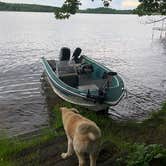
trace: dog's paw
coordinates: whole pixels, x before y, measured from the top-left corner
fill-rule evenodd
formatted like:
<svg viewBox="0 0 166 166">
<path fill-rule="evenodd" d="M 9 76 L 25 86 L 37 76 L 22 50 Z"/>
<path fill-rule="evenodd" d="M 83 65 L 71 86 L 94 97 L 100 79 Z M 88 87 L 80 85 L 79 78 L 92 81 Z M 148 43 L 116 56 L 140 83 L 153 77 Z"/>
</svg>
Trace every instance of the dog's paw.
<svg viewBox="0 0 166 166">
<path fill-rule="evenodd" d="M 66 153 L 62 153 L 61 156 L 64 160 L 65 159 L 68 157 L 68 154 Z"/>
</svg>

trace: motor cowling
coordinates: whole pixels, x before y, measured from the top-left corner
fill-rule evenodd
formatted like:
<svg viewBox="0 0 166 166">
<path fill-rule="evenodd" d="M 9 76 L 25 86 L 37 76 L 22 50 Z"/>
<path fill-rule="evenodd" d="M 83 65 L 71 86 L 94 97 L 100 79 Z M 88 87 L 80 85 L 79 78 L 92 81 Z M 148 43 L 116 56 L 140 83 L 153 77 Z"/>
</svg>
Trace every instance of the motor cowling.
<svg viewBox="0 0 166 166">
<path fill-rule="evenodd" d="M 77 47 L 74 51 L 72 56 L 72 60 L 76 61 L 74 62 L 76 63 L 80 63 L 80 59 L 81 53 L 82 52 L 81 48 Z"/>
<path fill-rule="evenodd" d="M 60 61 L 69 61 L 70 59 L 70 53 L 71 55 L 70 50 L 70 49 L 66 47 L 62 47 L 60 51 L 59 58 Z"/>
</svg>

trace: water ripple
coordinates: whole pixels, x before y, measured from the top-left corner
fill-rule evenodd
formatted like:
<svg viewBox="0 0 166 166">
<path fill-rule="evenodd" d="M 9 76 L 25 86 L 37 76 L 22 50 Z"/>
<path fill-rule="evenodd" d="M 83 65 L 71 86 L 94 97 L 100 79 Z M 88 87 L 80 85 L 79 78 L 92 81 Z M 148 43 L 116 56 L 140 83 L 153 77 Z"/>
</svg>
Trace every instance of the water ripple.
<svg viewBox="0 0 166 166">
<path fill-rule="evenodd" d="M 25 13 L 1 12 L 0 17 L 1 24 L 0 29 L 0 130 L 5 130 L 8 134 L 13 135 L 35 130 L 41 127 L 48 125 L 48 108 L 53 108 L 53 103 L 58 102 L 57 98 L 48 97 L 47 101 L 46 94 L 53 97 L 53 93 L 47 93 L 47 88 L 42 89 L 40 79 L 43 70 L 41 66 L 40 58 L 44 56 L 49 59 L 57 59 L 59 54 L 59 49 L 65 46 L 70 47 L 72 51 L 78 46 L 82 48 L 84 54 L 95 59 L 99 62 L 116 71 L 124 78 L 125 85 L 129 92 L 128 97 L 123 99 L 118 106 L 112 108 L 110 112 L 115 119 L 142 119 L 148 116 L 149 113 L 160 108 L 160 104 L 166 99 L 166 68 L 166 40 L 155 39 L 151 42 L 151 35 L 152 25 L 146 25 L 140 24 L 136 15 L 124 16 L 126 15 L 90 15 L 79 14 L 74 16 L 68 20 L 61 21 L 55 20 L 53 14 L 47 13 Z"/>
</svg>

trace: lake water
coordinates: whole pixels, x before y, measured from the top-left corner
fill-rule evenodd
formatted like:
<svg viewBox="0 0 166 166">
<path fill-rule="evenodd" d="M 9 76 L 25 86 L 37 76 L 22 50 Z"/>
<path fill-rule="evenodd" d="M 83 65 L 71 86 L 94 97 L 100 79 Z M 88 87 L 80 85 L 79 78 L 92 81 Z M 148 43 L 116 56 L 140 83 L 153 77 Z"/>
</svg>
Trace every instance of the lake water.
<svg viewBox="0 0 166 166">
<path fill-rule="evenodd" d="M 155 38 L 152 43 L 152 25 L 145 25 L 140 23 L 139 17 L 132 15 L 99 15 L 79 14 L 72 17 L 68 20 L 56 20 L 53 14 L 49 13 L 29 13 L 1 12 L 0 15 L 0 129 L 8 134 L 13 135 L 32 131 L 47 126 L 49 122 L 48 109 L 48 105 L 45 94 L 43 92 L 42 84 L 40 80 L 43 70 L 41 64 L 40 58 L 44 56 L 51 59 L 57 58 L 61 47 L 66 46 L 74 50 L 75 47 L 82 47 L 83 53 L 112 69 L 118 72 L 124 79 L 126 87 L 129 92 L 127 97 L 118 106 L 114 107 L 115 111 L 109 110 L 113 118 L 128 119 L 141 119 L 147 116 L 149 112 L 159 108 L 161 102 L 166 99 L 166 40 L 160 40 L 157 33 Z"/>
</svg>

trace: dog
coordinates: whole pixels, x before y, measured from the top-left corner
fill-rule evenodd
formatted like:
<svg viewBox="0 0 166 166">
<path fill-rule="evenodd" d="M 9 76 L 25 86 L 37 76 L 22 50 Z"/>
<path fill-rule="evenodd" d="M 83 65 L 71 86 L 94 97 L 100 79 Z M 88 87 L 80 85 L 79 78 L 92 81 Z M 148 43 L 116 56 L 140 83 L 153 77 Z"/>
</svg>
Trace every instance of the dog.
<svg viewBox="0 0 166 166">
<path fill-rule="evenodd" d="M 92 121 L 80 115 L 77 109 L 73 108 L 71 108 L 61 107 L 60 110 L 62 114 L 62 119 L 64 127 L 65 132 L 68 140 L 68 146 L 67 151 L 66 153 L 62 153 L 61 156 L 64 160 L 65 159 L 70 156 L 75 152 L 79 161 L 79 166 L 85 166 L 85 156 L 86 152 L 89 156 L 90 160 L 90 166 L 96 166 L 96 162 L 100 147 L 101 131 L 99 127 Z"/>
</svg>

